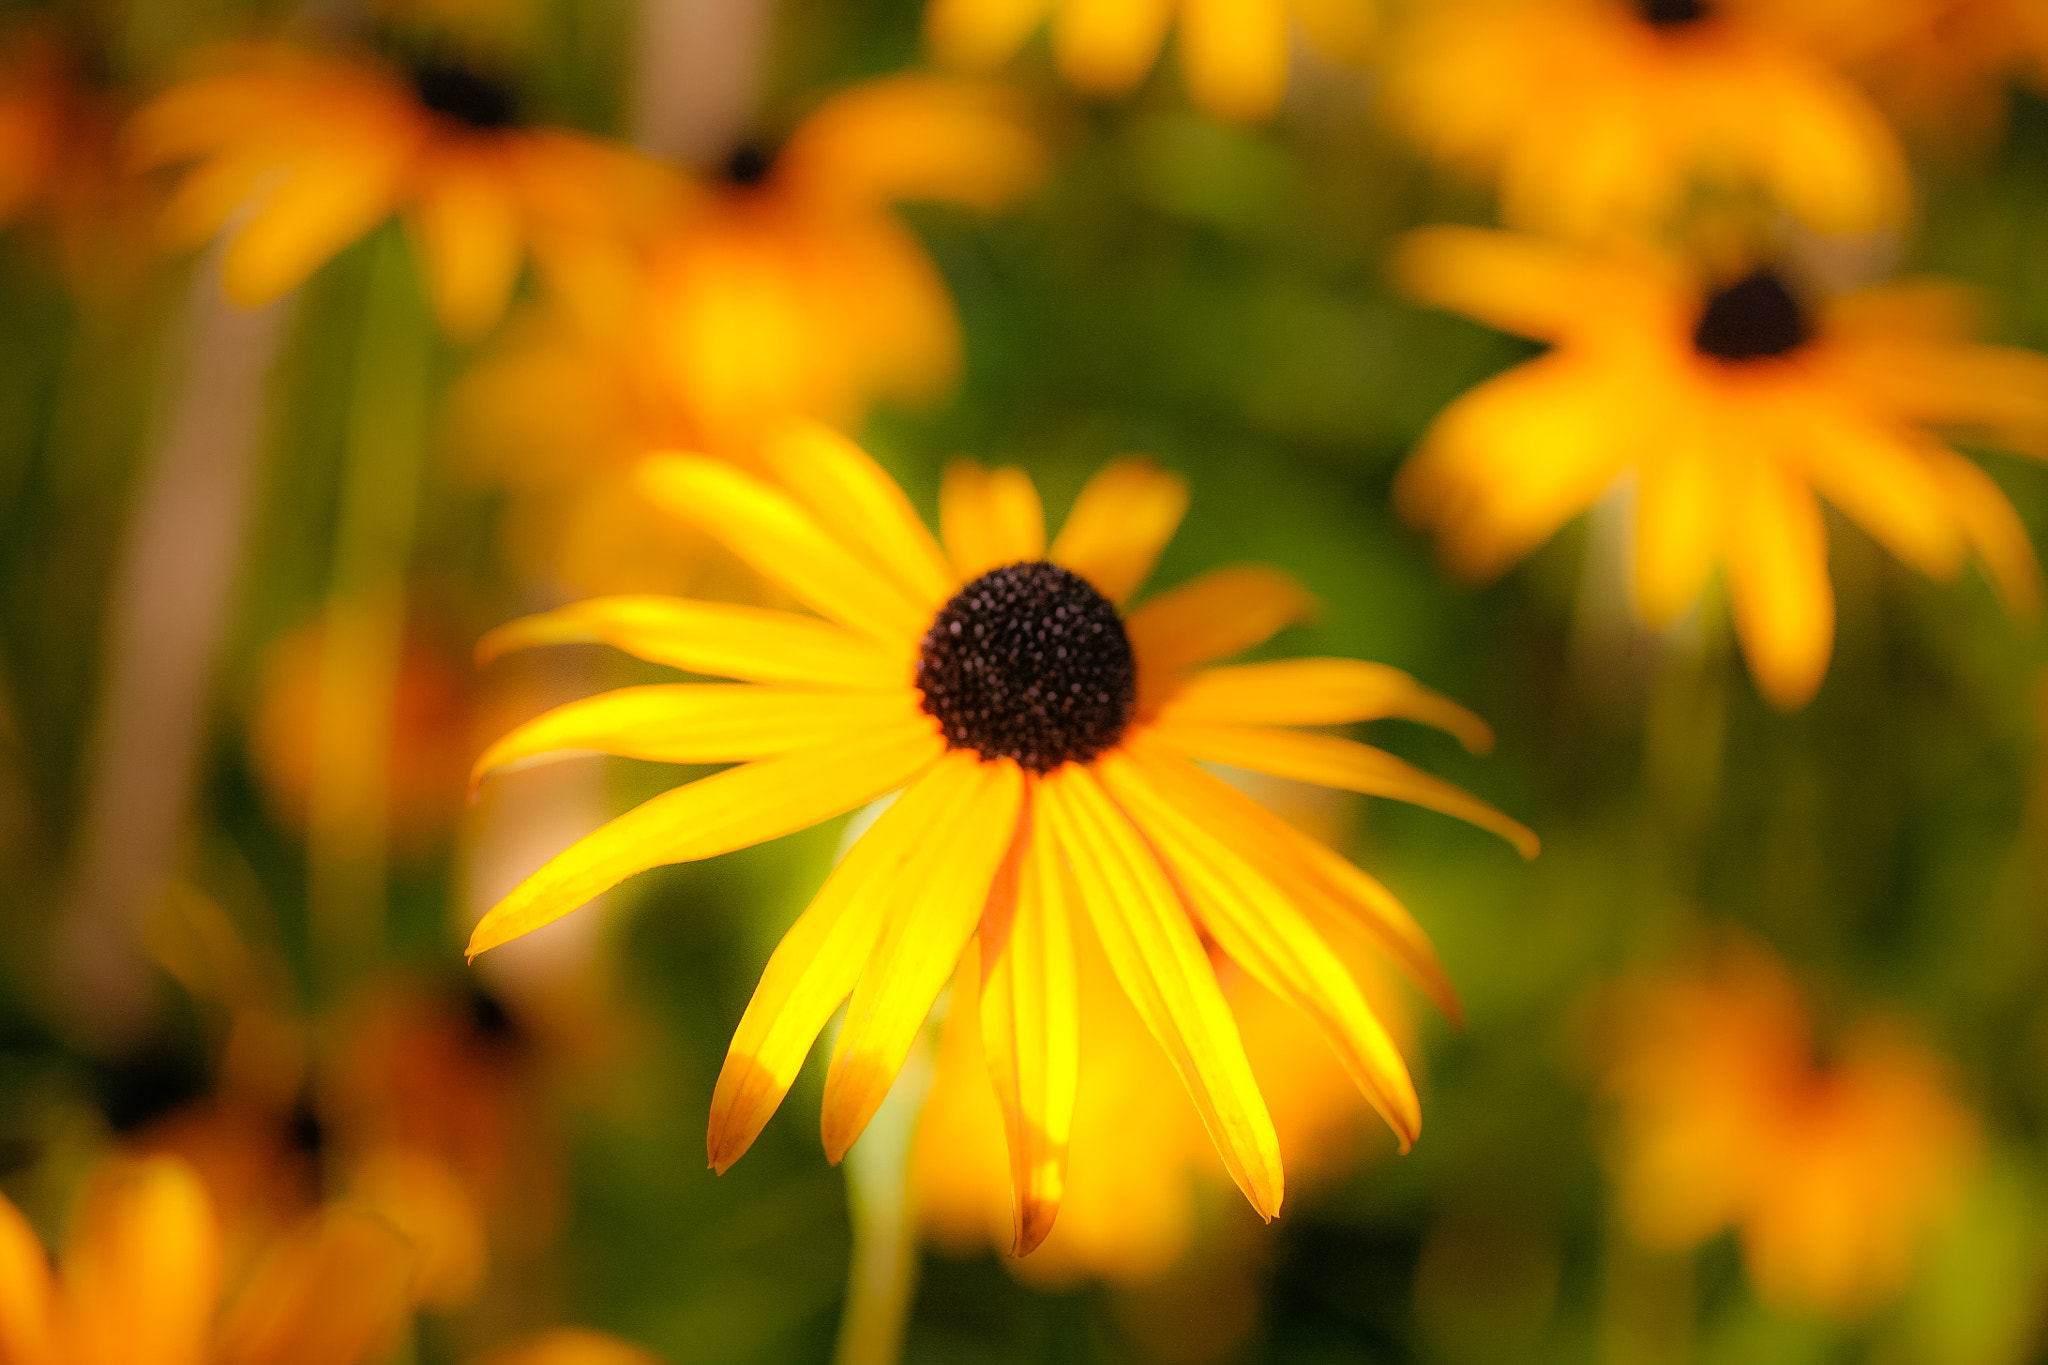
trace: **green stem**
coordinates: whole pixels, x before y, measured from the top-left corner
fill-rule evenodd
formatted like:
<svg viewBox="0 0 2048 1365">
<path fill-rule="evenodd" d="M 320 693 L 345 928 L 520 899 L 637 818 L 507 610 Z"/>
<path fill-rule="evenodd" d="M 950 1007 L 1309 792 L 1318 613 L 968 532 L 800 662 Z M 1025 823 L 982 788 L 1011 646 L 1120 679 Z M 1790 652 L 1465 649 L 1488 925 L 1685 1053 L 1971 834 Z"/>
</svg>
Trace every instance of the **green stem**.
<svg viewBox="0 0 2048 1365">
<path fill-rule="evenodd" d="M 836 1365 L 894 1365 L 899 1360 L 916 1281 L 918 1247 L 908 1182 L 911 1150 L 935 1065 L 931 1046 L 921 1033 L 887 1097 L 862 1136 L 848 1152 L 844 1163 L 854 1237 L 848 1292 L 835 1358 Z"/>
</svg>

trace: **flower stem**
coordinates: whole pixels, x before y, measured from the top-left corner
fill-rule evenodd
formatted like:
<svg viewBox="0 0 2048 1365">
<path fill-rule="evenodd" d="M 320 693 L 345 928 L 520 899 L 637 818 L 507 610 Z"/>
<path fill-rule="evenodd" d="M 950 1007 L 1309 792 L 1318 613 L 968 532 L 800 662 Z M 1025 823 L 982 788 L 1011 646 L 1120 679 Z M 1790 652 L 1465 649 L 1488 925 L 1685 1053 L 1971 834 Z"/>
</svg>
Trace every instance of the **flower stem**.
<svg viewBox="0 0 2048 1365">
<path fill-rule="evenodd" d="M 917 1240 L 909 1189 L 910 1154 L 935 1066 L 931 1046 L 921 1033 L 889 1093 L 861 1138 L 850 1148 L 844 1163 L 854 1237 L 847 1298 L 835 1357 L 836 1365 L 894 1365 L 899 1359 L 916 1284 Z"/>
</svg>

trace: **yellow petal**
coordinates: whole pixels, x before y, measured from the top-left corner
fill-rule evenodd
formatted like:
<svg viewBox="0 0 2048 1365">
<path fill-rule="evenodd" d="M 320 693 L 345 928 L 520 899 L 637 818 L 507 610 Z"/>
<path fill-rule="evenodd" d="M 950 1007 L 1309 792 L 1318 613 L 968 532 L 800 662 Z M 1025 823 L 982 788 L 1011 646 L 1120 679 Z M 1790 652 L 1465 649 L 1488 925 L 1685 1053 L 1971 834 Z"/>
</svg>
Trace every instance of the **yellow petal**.
<svg viewBox="0 0 2048 1365">
<path fill-rule="evenodd" d="M 1164 38 L 1170 12 L 1169 0 L 1059 0 L 1053 13 L 1052 42 L 1060 73 L 1071 85 L 1095 94 L 1116 95 L 1131 91 L 1152 67 Z"/>
<path fill-rule="evenodd" d="M 816 619 L 753 607 L 644 595 L 599 598 L 514 621 L 487 634 L 476 647 L 480 666 L 514 650 L 560 643 L 602 642 L 646 660 L 691 672 L 756 682 L 870 689 L 910 686 L 912 667 L 909 655 Z"/>
<path fill-rule="evenodd" d="M 409 220 L 425 259 L 436 316 L 451 336 L 467 341 L 479 336 L 501 317 L 523 262 L 524 236 L 510 181 L 510 167 L 493 139 L 463 139 L 476 145 L 450 149 L 425 165 Z"/>
<path fill-rule="evenodd" d="M 1024 783 L 1022 770 L 1013 762 L 974 763 L 974 783 L 959 793 L 957 815 L 931 837 L 937 853 L 901 883 L 898 906 L 888 917 L 856 984 L 835 1046 L 824 1095 L 821 1129 L 827 1157 L 836 1164 L 864 1129 L 885 1098 L 940 989 L 952 975 L 987 903 L 996 872 L 1016 837 Z"/>
<path fill-rule="evenodd" d="M 1015 1199 L 1013 1255 L 1032 1252 L 1052 1229 L 1063 1196 L 1079 1069 L 1078 994 L 1067 871 L 1044 814 L 1033 800 L 1020 826 L 1019 842 L 996 883 L 981 925 L 981 1033 L 988 1069 L 1003 1114 Z"/>
<path fill-rule="evenodd" d="M 1045 149 L 1028 124 L 1025 108 L 1015 92 L 999 85 L 942 76 L 907 74 L 870 81 L 844 90 L 826 101 L 791 135 L 777 159 L 776 178 L 787 189 L 828 209 L 870 209 L 892 200 L 940 200 L 985 209 L 998 209 L 1013 201 L 1044 174 Z"/>
<path fill-rule="evenodd" d="M 1435 306 L 1465 314 L 1498 329 L 1539 340 L 1558 340 L 1583 319 L 1588 297 L 1599 277 L 1586 252 L 1532 236 L 1464 227 L 1432 226 L 1410 232 L 1399 241 L 1392 270 L 1408 293 Z"/>
<path fill-rule="evenodd" d="M 1188 757 L 1365 794 L 1389 797 L 1442 812 L 1496 833 L 1514 845 L 1525 858 L 1535 857 L 1540 845 L 1532 831 L 1460 789 L 1376 748 L 1335 736 L 1233 726 L 1177 723 L 1154 726 L 1153 733 Z"/>
<path fill-rule="evenodd" d="M 779 583 L 802 602 L 848 628 L 888 641 L 916 640 L 929 623 L 929 615 L 905 593 L 836 540 L 786 494 L 724 462 L 696 456 L 656 455 L 643 460 L 637 474 L 642 487 L 659 505 L 714 536 L 769 580 Z"/>
<path fill-rule="evenodd" d="M 1689 431 L 1671 432 L 1669 448 L 1639 465 L 1635 527 L 1634 603 L 1639 616 L 1653 627 L 1666 627 L 1699 598 L 1721 548 L 1724 484 L 1718 454 Z"/>
<path fill-rule="evenodd" d="M 1126 618 L 1125 627 L 1138 663 L 1141 714 L 1148 712 L 1173 692 L 1186 668 L 1236 653 L 1264 642 L 1284 627 L 1310 619 L 1318 608 L 1314 598 L 1293 578 L 1277 569 L 1245 564 L 1213 570 L 1143 603 Z"/>
<path fill-rule="evenodd" d="M 1781 203 L 1812 226 L 1833 233 L 1865 233 L 1902 218 L 1910 199 L 1910 181 L 1904 157 L 1885 119 L 1848 80 L 1813 64 L 1781 72 L 1755 93 L 1753 108 L 1770 111 L 1754 125 L 1755 154 L 1764 178 Z"/>
<path fill-rule="evenodd" d="M 1796 709 L 1810 699 L 1823 678 L 1831 650 L 1834 625 L 1834 601 L 1827 568 L 1825 530 L 1819 506 L 1808 487 L 1776 462 L 1752 458 L 1739 502 L 1731 509 L 1729 564 L 1731 604 L 1743 650 L 1760 691 L 1780 709 Z"/>
<path fill-rule="evenodd" d="M 1278 108 L 1286 87 L 1289 59 L 1289 17 L 1283 0 L 1185 0 L 1179 32 L 1181 62 L 1192 96 L 1199 106 L 1218 117 L 1248 121 L 1266 118 Z"/>
<path fill-rule="evenodd" d="M 589 1330 L 569 1328 L 553 1330 L 484 1357 L 478 1365 L 663 1365 L 660 1360 L 646 1351 L 620 1339 Z"/>
<path fill-rule="evenodd" d="M 1124 458 L 1106 465 L 1082 490 L 1050 550 L 1047 558 L 1088 580 L 1110 601 L 1121 604 L 1142 584 L 1179 524 L 1189 500 L 1185 481 L 1140 458 Z"/>
<path fill-rule="evenodd" d="M 748 685 L 678 684 L 627 688 L 566 704 L 527 722 L 491 746 L 473 765 L 472 787 L 494 770 L 543 758 L 593 752 L 660 762 L 698 764 L 751 761 L 820 746 L 913 719 L 919 707 L 908 689 L 871 693 L 810 691 Z"/>
<path fill-rule="evenodd" d="M 963 799 L 984 781 L 973 754 L 953 752 L 936 762 L 890 805 L 850 849 L 771 956 L 733 1038 L 714 1091 L 707 1141 L 710 1166 L 722 1173 L 749 1148 L 794 1081 L 820 1029 L 846 999 L 871 955 L 886 915 L 901 901 L 903 887 L 919 881 L 947 852 L 945 836 L 963 815 Z"/>
<path fill-rule="evenodd" d="M 1247 1062 L 1237 1029 L 1186 909 L 1155 855 L 1085 767 L 1070 764 L 1045 777 L 1035 789 L 1076 880 L 1078 894 L 1121 987 L 1153 1036 L 1159 1041 L 1191 1096 L 1227 1169 L 1256 1211 L 1269 1220 L 1279 1212 L 1285 1181 L 1272 1123 Z"/>
<path fill-rule="evenodd" d="M 1126 757 L 1112 751 L 1095 768 L 1105 787 L 1174 871 L 1221 949 L 1268 989 L 1314 1019 L 1354 1081 L 1408 1149 L 1420 1132 L 1420 1104 L 1404 1061 L 1347 970 L 1282 888 L 1223 842 L 1197 816 L 1163 796 Z"/>
<path fill-rule="evenodd" d="M 392 1225 L 362 1208 L 334 1207 L 317 1214 L 284 1241 L 260 1264 L 223 1325 L 217 1365 L 359 1365 L 391 1349 L 410 1318 L 415 1251 Z"/>
<path fill-rule="evenodd" d="M 219 1236 L 213 1210 L 196 1173 L 180 1159 L 160 1157 L 135 1162 L 118 1162 L 98 1177 L 89 1195 L 80 1227 L 72 1234 L 62 1268 L 64 1329 L 71 1348 L 66 1365 L 202 1365 L 221 1284 Z"/>
<path fill-rule="evenodd" d="M 1010 59 L 1051 10 L 1050 0 L 932 0 L 924 12 L 924 31 L 927 44 L 939 63 L 971 72 L 990 72 Z"/>
<path fill-rule="evenodd" d="M 941 491 L 941 527 L 946 546 L 960 581 L 969 581 L 995 568 L 1045 558 L 1045 528 L 1041 502 L 1028 476 L 1014 466 L 985 471 L 971 461 L 959 460 L 947 467 Z"/>
<path fill-rule="evenodd" d="M 1903 561 L 1937 580 L 1951 578 L 1961 569 L 1964 539 L 1954 522 L 1942 483 L 1928 466 L 1922 450 L 1932 441 L 1886 430 L 1857 413 L 1822 410 L 1798 428 L 1799 446 L 1784 453 L 1805 466 L 1814 488 Z"/>
<path fill-rule="evenodd" d="M 404 172 L 405 149 L 351 143 L 330 157 L 298 166 L 268 195 L 227 247 L 222 262 L 223 289 L 236 302 L 253 307 L 272 301 L 299 284 L 335 254 L 377 227 L 395 208 Z"/>
<path fill-rule="evenodd" d="M 929 612 L 934 612 L 954 591 L 953 574 L 944 554 L 897 483 L 859 446 L 821 423 L 799 420 L 774 430 L 764 442 L 762 455 L 779 480 L 800 498 L 826 529 L 848 545 L 861 549 Z"/>
<path fill-rule="evenodd" d="M 2041 574 L 2026 527 L 1997 483 L 1973 462 L 1943 447 L 1930 446 L 1926 454 L 1933 472 L 1944 487 L 1957 523 L 1986 567 L 2010 611 L 2027 618 L 2039 612 L 2041 597 Z"/>
<path fill-rule="evenodd" d="M 55 1356 L 52 1287 L 48 1256 L 29 1224 L 12 1203 L 0 1195 L 0 1359 L 12 1365 L 61 1365 Z"/>
<path fill-rule="evenodd" d="M 1404 672 L 1382 664 L 1339 658 L 1302 658 L 1205 670 L 1189 679 L 1164 706 L 1160 718 L 1199 724 L 1289 726 L 1345 724 L 1394 717 L 1420 721 L 1455 735 L 1471 752 L 1487 752 L 1494 740 L 1487 722 L 1464 707 L 1419 684 Z"/>
<path fill-rule="evenodd" d="M 488 912 L 476 926 L 465 952 L 471 957 L 553 921 L 625 879 L 656 866 L 704 859 L 805 828 L 873 799 L 902 784 L 937 759 L 945 743 L 928 717 L 807 751 L 759 761 L 709 776 L 651 799 L 585 837 L 531 875 Z"/>
</svg>

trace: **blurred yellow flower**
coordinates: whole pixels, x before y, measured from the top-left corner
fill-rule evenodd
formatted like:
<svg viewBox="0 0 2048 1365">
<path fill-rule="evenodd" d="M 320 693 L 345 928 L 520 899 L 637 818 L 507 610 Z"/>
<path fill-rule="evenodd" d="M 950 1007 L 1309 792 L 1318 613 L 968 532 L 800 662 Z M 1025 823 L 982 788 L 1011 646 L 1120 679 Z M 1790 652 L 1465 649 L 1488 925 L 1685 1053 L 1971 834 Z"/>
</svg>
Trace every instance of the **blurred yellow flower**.
<svg viewBox="0 0 2048 1365">
<path fill-rule="evenodd" d="M 1761 1296 L 1776 1305 L 1854 1319 L 1880 1306 L 1906 1285 L 1916 1241 L 1952 1207 L 1976 1149 L 1975 1123 L 1951 1096 L 1943 1062 L 1895 1027 L 1868 1023 L 1843 1039 L 1829 1066 L 1815 1067 L 1805 1013 L 1780 965 L 1755 949 L 1737 946 L 1694 968 L 1625 982 L 1608 1003 L 1603 1085 L 1617 1109 L 1613 1158 L 1627 1226 L 1648 1247 L 1683 1249 L 1731 1227 L 1739 1230 L 1749 1273 Z"/>
<path fill-rule="evenodd" d="M 1634 232 L 1662 224 L 1701 183 L 1725 190 L 1758 191 L 1814 228 L 1830 232 L 1863 232 L 1900 218 L 1910 192 L 1903 160 L 1889 128 L 1865 96 L 1800 37 L 1802 14 L 1821 0 L 1448 0 L 1419 14 L 1391 62 L 1385 94 L 1390 115 L 1428 152 L 1451 165 L 1498 182 L 1502 216 L 1514 224 L 1579 236 Z"/>
<path fill-rule="evenodd" d="M 1009 1131 L 1020 1251 L 1044 1239 L 1062 1196 L 1079 1056 L 1074 938 L 1092 930 L 1131 1004 L 1166 1050 L 1234 1179 L 1260 1213 L 1273 1216 L 1283 1195 L 1278 1143 L 1203 940 L 1315 1020 L 1357 1084 L 1406 1145 L 1419 1131 L 1419 1106 L 1402 1058 L 1327 939 L 1365 932 L 1446 1005 L 1452 997 L 1426 936 L 1379 884 L 1188 760 L 1205 760 L 1430 806 L 1496 831 L 1533 855 L 1535 837 L 1511 819 L 1382 751 L 1336 736 L 1283 729 L 1404 715 L 1486 743 L 1478 718 L 1386 667 L 1333 658 L 1195 670 L 1260 642 L 1310 609 L 1302 589 L 1272 569 L 1221 569 L 1121 615 L 1185 510 L 1185 485 L 1140 460 L 1118 461 L 1096 476 L 1048 548 L 1038 495 L 1020 471 L 955 467 L 942 490 L 943 550 L 894 483 L 865 453 L 825 427 L 800 423 L 779 430 L 762 452 L 780 487 L 704 456 L 651 456 L 641 474 L 649 495 L 727 545 L 823 618 L 660 597 L 602 599 L 510 624 L 482 642 L 481 653 L 594 637 L 654 661 L 746 683 L 632 687 L 557 709 L 506 737 L 479 758 L 476 773 L 576 749 L 680 763 L 740 763 L 643 804 L 557 856 L 485 915 L 468 946 L 473 955 L 536 929 L 646 868 L 708 857 L 791 832 L 903 789 L 844 859 L 772 956 L 715 1087 L 708 1150 L 717 1170 L 739 1159 L 781 1100 L 820 1029 L 851 994 L 826 1084 L 822 1136 L 836 1162 L 879 1107 L 935 999 L 971 942 L 981 945 L 983 1039 Z"/>
<path fill-rule="evenodd" d="M 726 454 L 743 452 L 770 421 L 795 413 L 850 423 L 878 396 L 913 403 L 931 399 L 952 382 L 960 363 L 959 328 L 947 287 L 917 239 L 889 211 L 897 200 L 931 200 L 990 210 L 1012 202 L 1040 176 L 1044 153 L 1012 95 L 992 87 L 920 75 L 874 81 L 831 97 L 803 122 L 774 156 L 749 148 L 734 154 L 722 180 L 691 199 L 651 255 L 645 300 L 649 351 L 705 446 Z"/>
<path fill-rule="evenodd" d="M 278 44 L 250 44 L 215 53 L 209 70 L 165 92 L 139 111 L 129 128 L 134 156 L 145 167 L 190 163 L 166 208 L 166 230 L 177 241 L 195 245 L 228 230 L 222 280 L 233 299 L 252 306 L 277 297 L 393 214 L 402 212 L 420 253 L 436 315 L 450 334 L 472 338 L 501 315 L 529 252 L 560 290 L 609 302 L 628 289 L 635 236 L 666 204 L 673 188 L 667 174 L 625 149 L 572 133 L 522 125 L 514 91 L 486 73 L 445 62 L 421 62 L 402 72 L 366 55 L 325 53 Z"/>
<path fill-rule="evenodd" d="M 1870 85 L 1879 101 L 1907 124 L 1972 141 L 1988 138 L 2002 123 L 2010 81 L 2019 76 L 2038 88 L 2048 81 L 2048 9 L 2035 0 L 1890 0 L 1890 22 L 1880 22 L 1853 69 Z"/>
<path fill-rule="evenodd" d="M 1053 48 L 1061 75 L 1074 87 L 1102 96 L 1122 95 L 1134 88 L 1155 64 L 1169 24 L 1179 16 L 1179 62 L 1195 102 L 1214 116 L 1249 121 L 1271 116 L 1285 93 L 1295 33 L 1332 60 L 1354 64 L 1362 61 L 1377 32 L 1377 10 L 1372 0 L 1055 0 L 930 0 L 924 17 L 928 43 L 941 62 L 966 70 L 991 71 L 1010 59 L 1038 26 L 1050 21 Z"/>
<path fill-rule="evenodd" d="M 393 1344 L 410 1314 L 411 1250 L 383 1222 L 359 1209 L 337 1205 L 315 1214 L 273 1246 L 224 1308 L 218 1232 L 206 1192 L 192 1169 L 173 1157 L 109 1162 L 95 1177 L 54 1276 L 32 1229 L 13 1205 L 0 1196 L 0 1356 L 13 1365 L 374 1365 Z"/>
<path fill-rule="evenodd" d="M 1757 685 L 1779 707 L 1802 706 L 1820 684 L 1831 650 L 1835 614 L 1818 493 L 1907 563 L 1936 578 L 1951 579 L 1974 552 L 2014 608 L 2034 607 L 2039 576 L 2024 527 L 1996 483 L 1931 432 L 1938 426 L 2037 451 L 2048 428 L 2048 359 L 2028 351 L 1973 343 L 1960 294 L 1934 285 L 1892 285 L 1809 306 L 1786 278 L 1768 268 L 1718 283 L 1660 256 L 1596 253 L 1501 233 L 1441 227 L 1413 233 L 1400 252 L 1399 274 L 1417 296 L 1554 348 L 1463 395 L 1438 418 L 1396 485 L 1404 512 L 1437 532 L 1448 563 L 1474 578 L 1495 574 L 1617 485 L 1634 498 L 1633 602 L 1649 624 L 1667 625 L 1699 597 L 1717 564 L 1724 566 L 1736 626 Z"/>
</svg>

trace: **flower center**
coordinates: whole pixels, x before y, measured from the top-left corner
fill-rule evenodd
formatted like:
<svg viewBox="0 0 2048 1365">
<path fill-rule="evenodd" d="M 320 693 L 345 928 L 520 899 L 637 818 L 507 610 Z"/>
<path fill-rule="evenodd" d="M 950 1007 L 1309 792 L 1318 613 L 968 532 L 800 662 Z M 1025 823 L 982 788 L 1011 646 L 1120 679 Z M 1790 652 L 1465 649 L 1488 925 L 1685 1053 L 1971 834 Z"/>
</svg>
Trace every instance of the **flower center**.
<svg viewBox="0 0 2048 1365">
<path fill-rule="evenodd" d="M 769 148 L 755 142 L 747 142 L 735 147 L 726 160 L 721 170 L 724 180 L 731 185 L 742 187 L 757 186 L 767 179 L 774 166 L 774 153 Z"/>
<path fill-rule="evenodd" d="M 517 120 L 513 92 L 505 86 L 466 67 L 446 62 L 428 61 L 414 67 L 411 74 L 417 97 L 428 109 L 473 128 L 496 129 L 512 126 Z"/>
<path fill-rule="evenodd" d="M 1759 270 L 1711 295 L 1692 336 L 1695 349 L 1701 353 L 1724 361 L 1739 362 L 1782 356 L 1807 342 L 1809 333 L 1800 305 L 1785 283 L 1772 271 Z"/>
<path fill-rule="evenodd" d="M 1645 23 L 1657 28 L 1676 28 L 1700 22 L 1708 17 L 1709 11 L 1705 0 L 1637 0 L 1638 12 Z"/>
<path fill-rule="evenodd" d="M 1032 560 L 995 569 L 966 585 L 938 612 L 923 641 L 915 675 L 924 710 L 938 721 L 951 748 L 976 750 L 983 759 L 1009 758 L 1036 773 L 1048 773 L 1066 762 L 1089 762 L 1121 739 L 1134 707 L 1136 672 L 1131 644 L 1113 605 L 1081 577 L 1049 563 Z"/>
</svg>

